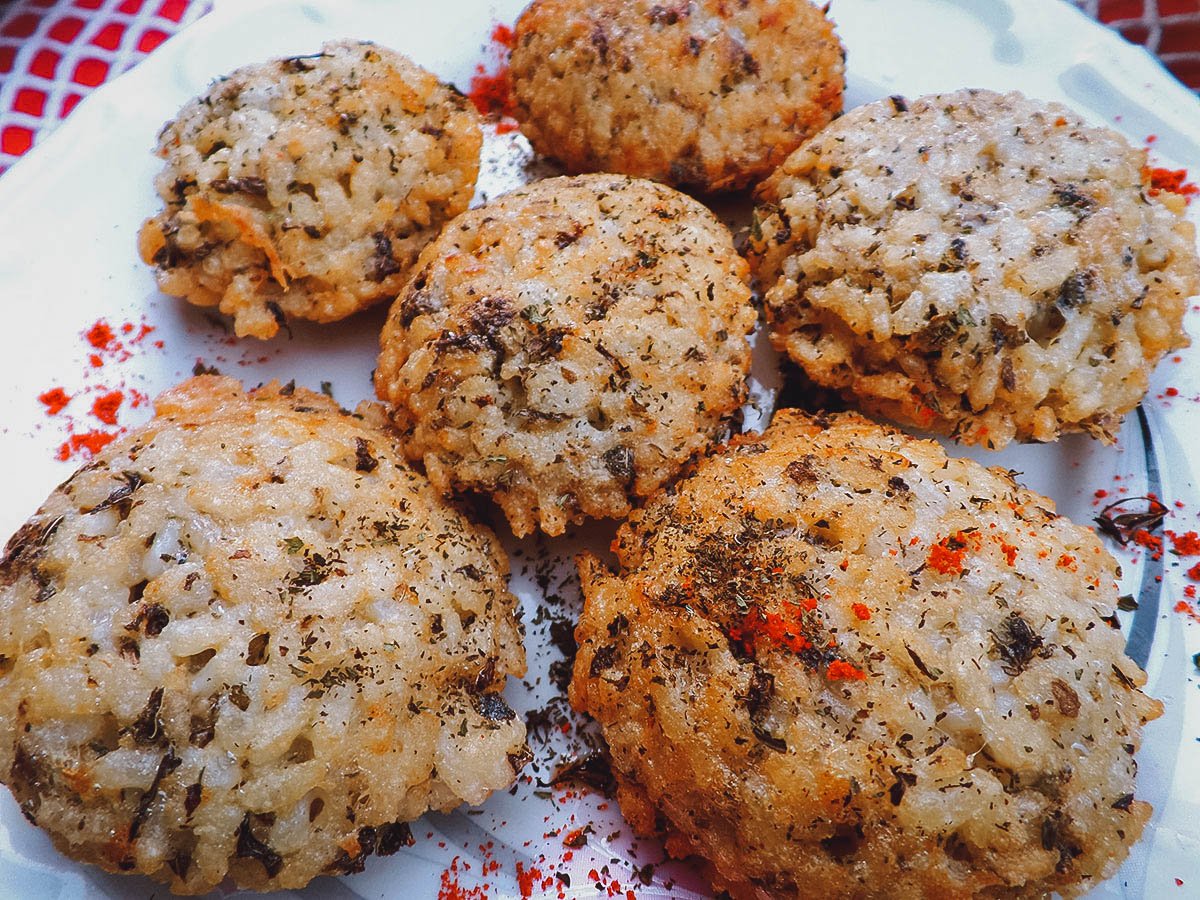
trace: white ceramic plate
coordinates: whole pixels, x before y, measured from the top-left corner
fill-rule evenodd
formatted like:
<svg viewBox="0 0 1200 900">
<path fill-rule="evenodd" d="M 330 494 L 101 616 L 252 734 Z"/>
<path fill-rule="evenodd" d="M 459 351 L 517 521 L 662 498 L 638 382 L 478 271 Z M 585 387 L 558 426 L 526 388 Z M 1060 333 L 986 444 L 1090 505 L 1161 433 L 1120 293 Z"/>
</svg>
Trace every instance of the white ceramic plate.
<svg viewBox="0 0 1200 900">
<path fill-rule="evenodd" d="M 324 329 L 301 326 L 269 343 L 233 341 L 209 316 L 156 293 L 151 273 L 135 258 L 135 231 L 157 205 L 151 186 L 159 162 L 150 154 L 158 127 L 213 78 L 245 63 L 313 51 L 324 39 L 366 37 L 400 50 L 465 88 L 495 22 L 512 23 L 524 0 L 441 3 L 314 0 L 307 2 L 224 0 L 213 13 L 87 101 L 59 131 L 0 180 L 0 290 L 6 322 L 0 332 L 0 458 L 4 460 L 0 533 L 12 533 L 76 463 L 54 459 L 70 421 L 78 431 L 100 426 L 87 412 L 95 396 L 113 387 L 153 394 L 188 375 L 198 359 L 252 383 L 276 377 L 316 388 L 326 381 L 345 407 L 368 396 L 382 309 Z M 1200 168 L 1200 103 L 1152 61 L 1064 4 L 1043 0 L 834 0 L 832 13 L 849 54 L 848 107 L 888 94 L 914 95 L 969 86 L 1012 89 L 1068 103 L 1091 120 L 1117 126 L 1137 144 L 1154 134 L 1157 164 Z M 302 894 L 333 897 L 514 897 L 529 888 L 534 896 L 638 896 L 707 897 L 705 885 L 682 863 L 664 863 L 660 847 L 632 840 L 613 803 L 545 787 L 556 762 L 582 745 L 573 733 L 530 737 L 538 758 L 515 793 L 495 796 L 481 809 L 427 817 L 415 825 L 416 845 L 347 879 L 318 879 Z M 1139 611 L 1121 615 L 1133 657 L 1149 669 L 1149 692 L 1165 701 L 1167 713 L 1147 729 L 1138 793 L 1156 807 L 1151 826 L 1117 877 L 1093 891 L 1095 897 L 1196 896 L 1200 885 L 1200 712 L 1190 655 L 1200 649 L 1200 635 L 1170 608 L 1184 595 L 1186 560 L 1154 561 L 1118 551 L 1125 567 L 1124 589 L 1140 599 Z M 1084 438 L 970 456 L 1018 470 L 1028 485 L 1054 497 L 1061 511 L 1084 523 L 1097 513 L 1096 490 L 1157 493 L 1175 505 L 1167 526 L 1181 532 L 1197 527 L 1200 496 L 1188 450 L 1200 436 L 1200 351 L 1184 351 L 1179 362 L 1163 362 L 1143 410 L 1128 419 L 1116 447 L 1102 447 Z M 578 610 L 578 592 L 567 560 L 582 544 L 606 544 L 613 528 L 601 525 L 556 542 L 508 542 L 529 629 L 530 673 L 526 683 L 509 685 L 509 701 L 521 711 L 556 703 L 548 669 L 556 659 L 545 614 L 568 619 Z M 163 890 L 146 879 L 110 876 L 60 857 L 43 834 L 25 822 L 7 792 L 0 792 L 0 895 L 27 897 L 150 896 Z M 491 136 L 481 194 L 494 194 L 529 177 L 521 138 Z M 147 323 L 156 330 L 122 354 L 104 354 L 102 367 L 92 367 L 83 333 L 101 316 L 114 326 Z M 758 348 L 756 392 L 759 413 L 769 410 L 778 381 L 771 353 Z M 76 397 L 64 413 L 49 418 L 36 396 L 57 385 Z M 566 857 L 562 836 L 591 823 L 587 844 Z M 119 423 L 135 425 L 150 414 L 125 402 Z M 654 864 L 652 884 L 643 886 L 635 871 Z"/>
</svg>

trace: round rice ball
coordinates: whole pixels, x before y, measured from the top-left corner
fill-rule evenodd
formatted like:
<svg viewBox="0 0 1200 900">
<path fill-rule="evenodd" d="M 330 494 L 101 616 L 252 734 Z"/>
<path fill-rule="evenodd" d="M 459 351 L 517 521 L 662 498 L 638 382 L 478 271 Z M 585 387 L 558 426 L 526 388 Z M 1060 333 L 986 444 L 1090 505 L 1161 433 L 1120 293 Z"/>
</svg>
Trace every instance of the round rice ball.
<svg viewBox="0 0 1200 900">
<path fill-rule="evenodd" d="M 299 888 L 318 875 L 360 871 L 369 854 L 390 854 L 412 840 L 406 822 L 427 811 L 483 801 L 491 791 L 508 787 L 528 757 L 523 723 L 497 694 L 508 676 L 524 674 L 521 630 L 506 583 L 507 561 L 494 536 L 448 506 L 398 456 L 389 433 L 314 393 L 275 384 L 245 394 L 234 379 L 205 376 L 185 382 L 157 399 L 157 418 L 114 444 L 62 485 L 9 542 L 0 566 L 0 774 L 29 820 L 45 829 L 61 852 L 115 872 L 142 872 L 181 893 L 204 893 L 227 878 L 253 889 Z"/>
<path fill-rule="evenodd" d="M 974 444 L 999 448 L 1014 440 L 1051 441 L 1064 432 L 1083 431 L 1111 443 L 1122 419 L 1145 395 L 1152 370 L 1163 355 L 1189 343 L 1181 325 L 1188 298 L 1200 289 L 1194 228 L 1180 216 L 1181 197 L 1150 197 L 1145 155 L 1112 130 L 1087 126 L 1067 107 L 989 91 L 965 90 L 906 102 L 897 96 L 852 110 L 793 154 L 761 188 L 752 233 L 752 263 L 765 293 L 773 340 L 821 386 L 838 390 L 863 409 Z"/>
<path fill-rule="evenodd" d="M 166 208 L 144 224 L 138 241 L 141 257 L 154 268 L 161 291 L 233 316 L 237 335 L 270 338 L 291 318 L 330 323 L 397 294 L 419 252 L 445 221 L 468 207 L 477 178 L 482 140 L 479 117 L 463 95 L 402 55 L 374 44 L 345 41 L 325 44 L 318 54 L 282 59 L 239 69 L 187 104 L 159 135 L 158 153 L 167 163 L 155 183 Z"/>
<path fill-rule="evenodd" d="M 611 171 L 644 177 L 703 192 L 740 188 L 769 174 L 801 141 L 823 127 L 841 110 L 844 81 L 844 52 L 824 11 L 806 0 L 703 0 L 664 4 L 651 0 L 534 0 L 517 21 L 510 68 L 512 91 L 521 128 L 538 152 L 557 158 L 572 172 Z"/>
<path fill-rule="evenodd" d="M 1133 798 L 1140 730 L 1162 707 L 1139 690 L 1146 677 L 1123 653 L 1122 636 L 1101 619 L 1113 613 L 1116 564 L 1092 532 L 1055 515 L 1051 501 L 1020 488 L 1006 472 L 947 457 L 941 448 L 848 414 L 821 420 L 784 410 L 764 434 L 744 437 L 700 462 L 690 475 L 634 513 L 615 541 L 618 575 L 589 555 L 579 561 L 585 599 L 571 693 L 574 706 L 598 718 L 611 751 L 622 811 L 638 833 L 664 836 L 670 854 L 704 858 L 713 886 L 738 898 L 820 896 L 901 898 L 1078 895 L 1114 872 L 1150 818 L 1150 806 Z"/>
<path fill-rule="evenodd" d="M 747 266 L 734 249 L 729 231 L 701 204 L 661 184 L 618 176 L 595 175 L 542 180 L 461 215 L 422 253 L 413 278 L 396 301 L 384 328 L 375 382 L 378 395 L 390 403 L 409 458 L 423 461 L 431 481 L 442 490 L 463 489 L 491 494 L 519 537 L 539 528 L 551 536 L 588 517 L 618 517 L 675 474 L 688 458 L 716 439 L 745 398 L 749 356 L 747 336 L 757 320 L 746 282 Z"/>
</svg>

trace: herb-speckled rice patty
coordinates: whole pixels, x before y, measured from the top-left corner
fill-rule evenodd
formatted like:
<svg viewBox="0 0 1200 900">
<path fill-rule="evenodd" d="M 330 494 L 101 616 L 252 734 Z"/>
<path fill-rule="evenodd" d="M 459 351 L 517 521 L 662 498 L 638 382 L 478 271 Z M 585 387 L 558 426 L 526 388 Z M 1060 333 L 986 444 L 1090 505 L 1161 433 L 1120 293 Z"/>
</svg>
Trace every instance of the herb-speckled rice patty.
<svg viewBox="0 0 1200 900">
<path fill-rule="evenodd" d="M 115 443 L 60 487 L 9 543 L 0 566 L 0 774 L 30 820 L 46 830 L 63 853 L 113 871 L 143 873 L 184 894 L 209 892 L 227 878 L 254 889 L 298 888 L 317 875 L 360 871 L 368 855 L 394 853 L 410 837 L 405 823 L 427 811 L 478 802 L 509 785 L 527 758 L 524 724 L 498 695 L 508 675 L 524 674 L 524 655 L 504 555 L 493 535 L 448 506 L 397 454 L 390 432 L 341 411 L 324 395 L 273 385 L 245 394 L 235 380 L 204 375 L 160 396 L 155 419 Z"/>
<path fill-rule="evenodd" d="M 1124 654 L 1122 635 L 1105 623 L 1117 599 L 1115 562 L 1092 532 L 1054 514 L 1051 501 L 1020 488 L 1006 472 L 948 456 L 933 441 L 920 441 L 849 414 L 820 420 L 783 410 L 763 435 L 748 435 L 706 457 L 688 476 L 646 502 L 617 533 L 618 574 L 590 555 L 579 561 L 585 601 L 571 691 L 573 704 L 600 720 L 612 757 L 622 811 L 638 833 L 663 835 L 673 856 L 702 856 L 714 886 L 738 898 L 829 897 L 878 898 L 1075 896 L 1111 876 L 1141 833 L 1152 810 L 1133 796 L 1141 726 L 1162 708 L 1139 690 L 1146 677 Z"/>
<path fill-rule="evenodd" d="M 638 0 L 535 0 L 517 21 L 510 70 L 517 118 L 536 151 L 558 159 L 572 172 L 603 171 L 626 173 L 704 192 L 740 188 L 769 174 L 789 153 L 841 111 L 844 76 L 843 50 L 825 13 L 807 0 L 698 0 L 676 3 Z"/>
<path fill-rule="evenodd" d="M 906 101 L 897 97 L 853 109 L 795 152 L 761 188 L 750 259 L 764 290 L 774 340 L 821 386 L 837 389 L 861 408 L 971 443 L 1000 448 L 1013 439 L 1051 441 L 1064 432 L 1085 431 L 1108 442 L 1147 389 L 1152 369 L 1165 354 L 1189 343 L 1181 323 L 1189 297 L 1200 289 L 1194 227 L 1181 217 L 1182 197 L 1150 197 L 1145 154 L 1110 129 L 1090 127 L 1064 106 L 978 89 Z"/>
<path fill-rule="evenodd" d="M 747 270 L 726 228 L 701 204 L 661 184 L 619 176 L 595 175 L 543 180 L 461 215 L 423 252 L 412 279 L 394 305 L 384 329 L 375 381 L 378 396 L 390 403 L 409 458 L 422 461 L 435 486 L 491 493 L 519 537 L 539 527 L 552 536 L 587 517 L 619 517 L 629 512 L 631 499 L 648 495 L 715 439 L 744 400 L 749 362 L 748 334 L 757 319 L 745 281 Z"/>
<path fill-rule="evenodd" d="M 233 317 L 237 335 L 271 338 L 290 317 L 330 323 L 398 293 L 418 253 L 445 221 L 467 208 L 477 179 L 482 139 L 478 116 L 463 95 L 399 53 L 371 44 L 346 41 L 325 44 L 319 53 L 240 68 L 188 103 L 160 134 L 157 153 L 167 162 L 155 185 L 167 208 L 144 224 L 138 243 L 143 260 L 154 267 L 160 290 L 201 306 L 214 306 Z"/>
</svg>

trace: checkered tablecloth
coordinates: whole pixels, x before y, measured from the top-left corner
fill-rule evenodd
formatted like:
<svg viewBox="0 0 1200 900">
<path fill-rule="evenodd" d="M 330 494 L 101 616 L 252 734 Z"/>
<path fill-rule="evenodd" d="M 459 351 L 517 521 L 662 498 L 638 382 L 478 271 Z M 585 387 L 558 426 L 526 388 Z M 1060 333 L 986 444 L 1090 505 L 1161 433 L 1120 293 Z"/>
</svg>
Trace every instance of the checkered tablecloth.
<svg viewBox="0 0 1200 900">
<path fill-rule="evenodd" d="M 1200 90 L 1200 0 L 1072 0 L 1074 5 L 1118 31 L 1129 41 L 1146 46 L 1152 52 L 1184 83 L 1194 90 Z"/>
<path fill-rule="evenodd" d="M 87 93 L 127 70 L 176 32 L 209 11 L 209 0 L 0 0 L 0 173 L 55 128 Z"/>
<path fill-rule="evenodd" d="M 209 11 L 211 0 L 0 0 L 0 174 L 59 124 L 88 92 L 136 64 L 174 33 Z M 1200 90 L 1200 0 L 1071 0 L 1076 6 L 1119 31 L 1124 37 L 1153 51 L 1189 87 Z"/>
</svg>

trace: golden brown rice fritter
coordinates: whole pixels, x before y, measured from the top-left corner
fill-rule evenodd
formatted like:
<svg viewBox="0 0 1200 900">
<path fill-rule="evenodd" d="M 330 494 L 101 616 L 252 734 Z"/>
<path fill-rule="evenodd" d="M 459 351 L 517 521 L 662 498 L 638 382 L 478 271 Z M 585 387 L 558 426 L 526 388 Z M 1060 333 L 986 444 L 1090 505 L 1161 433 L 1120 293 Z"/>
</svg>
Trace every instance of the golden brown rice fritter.
<svg viewBox="0 0 1200 900">
<path fill-rule="evenodd" d="M 1133 798 L 1141 726 L 1161 713 L 1161 704 L 1140 692 L 1146 675 L 1124 655 L 1122 636 L 1102 619 L 1114 612 L 1116 564 L 1092 532 L 1055 515 L 1051 501 L 1021 488 L 1006 472 L 947 456 L 934 441 L 920 441 L 850 414 L 820 420 L 784 410 L 764 434 L 742 437 L 699 462 L 689 475 L 636 511 L 613 543 L 621 567 L 616 575 L 590 554 L 579 559 L 585 602 L 571 692 L 572 704 L 598 718 L 611 751 L 622 811 L 638 833 L 662 835 L 672 856 L 701 856 L 714 886 L 738 898 L 821 897 L 885 898 L 1075 896 L 1113 874 L 1150 818 L 1150 805 Z"/>
<path fill-rule="evenodd" d="M 824 11 L 806 0 L 756 0 L 661 3 L 650 0 L 535 0 L 518 19 L 510 68 L 513 93 L 521 128 L 537 151 L 560 160 L 570 172 L 605 171 L 625 173 L 705 192 L 743 187 L 769 174 L 789 153 L 841 111 L 844 80 L 844 52 Z"/>
<path fill-rule="evenodd" d="M 1181 325 L 1189 297 L 1200 290 L 1194 227 L 1181 217 L 1182 197 L 1149 197 L 1146 154 L 1109 129 L 1089 126 L 1065 106 L 980 90 L 965 90 L 906 102 L 897 96 L 852 110 L 798 150 L 760 189 L 750 257 L 764 291 L 774 339 L 822 387 L 837 389 L 863 409 L 970 443 L 1000 448 L 1013 439 L 1051 441 L 1064 432 L 1083 431 L 1111 443 L 1123 416 L 1144 397 L 1154 365 L 1167 353 L 1189 343 Z"/>
<path fill-rule="evenodd" d="M 325 44 L 319 53 L 244 67 L 214 83 L 207 92 L 189 102 L 159 136 L 158 153 L 167 163 L 155 184 L 166 208 L 143 225 L 138 249 L 164 292 L 233 316 L 237 335 L 270 338 L 291 318 L 330 323 L 398 293 L 418 253 L 445 221 L 468 207 L 477 177 L 482 139 L 479 117 L 463 95 L 399 53 L 372 44 L 346 41 Z"/>
<path fill-rule="evenodd" d="M 499 695 L 507 676 L 525 673 L 520 627 L 506 582 L 507 561 L 494 536 L 449 506 L 401 459 L 384 427 L 341 411 L 325 396 L 275 384 L 245 394 L 234 379 L 205 376 L 185 382 L 158 398 L 156 419 L 118 441 L 56 490 L 8 544 L 0 565 L 0 774 L 29 820 L 45 829 L 61 852 L 113 872 L 143 873 L 182 893 L 205 893 L 229 877 L 241 888 L 297 889 L 318 875 L 361 871 L 367 856 L 392 854 L 412 839 L 406 823 L 428 810 L 482 802 L 491 791 L 508 787 L 527 757 L 524 724 Z"/>
<path fill-rule="evenodd" d="M 383 331 L 375 384 L 379 397 L 390 403 L 409 458 L 422 461 L 436 487 L 487 492 L 499 503 L 518 537 L 540 528 L 551 536 L 586 518 L 625 516 L 633 499 L 648 495 L 718 436 L 746 397 L 750 333 L 757 319 L 745 281 L 747 270 L 726 228 L 701 204 L 661 184 L 619 176 L 592 175 L 540 181 L 459 216 L 422 254 L 412 279 L 395 303 Z"/>
</svg>

